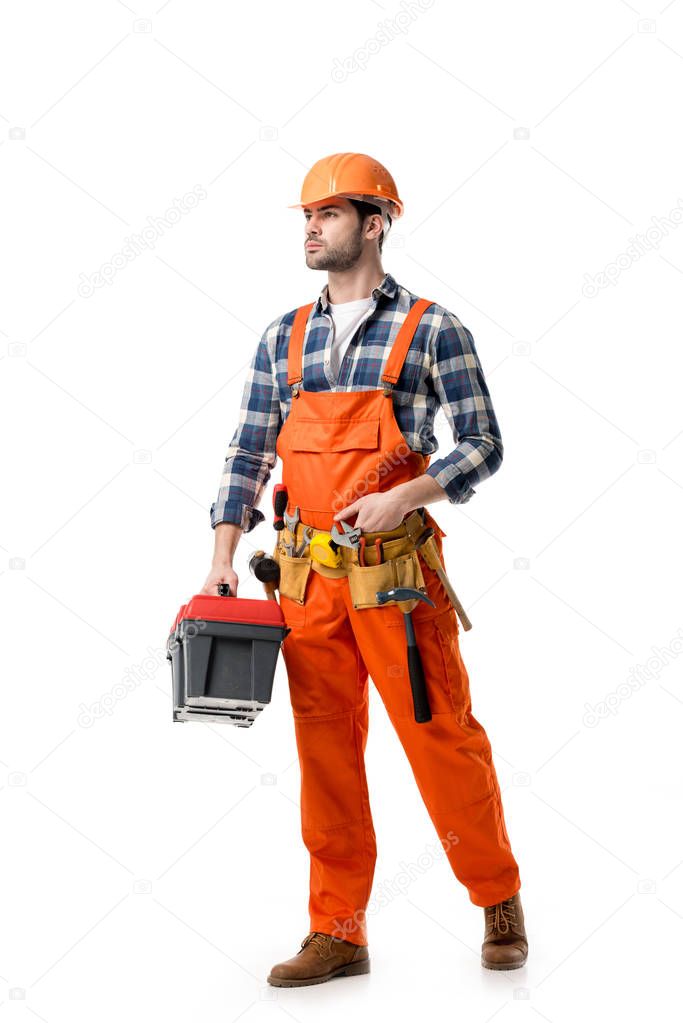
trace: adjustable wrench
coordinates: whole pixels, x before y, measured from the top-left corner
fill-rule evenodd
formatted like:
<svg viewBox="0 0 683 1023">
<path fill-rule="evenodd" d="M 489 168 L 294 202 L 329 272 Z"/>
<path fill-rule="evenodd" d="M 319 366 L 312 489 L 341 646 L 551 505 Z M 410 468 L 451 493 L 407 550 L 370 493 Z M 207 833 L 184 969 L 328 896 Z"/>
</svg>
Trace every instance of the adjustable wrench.
<svg viewBox="0 0 683 1023">
<path fill-rule="evenodd" d="M 337 545 L 350 547 L 358 550 L 362 531 L 358 528 L 349 526 L 345 521 L 341 520 L 340 523 L 343 529 L 343 533 L 340 533 L 337 523 L 333 524 L 330 534 L 333 540 Z"/>
<path fill-rule="evenodd" d="M 300 546 L 294 550 L 294 557 L 302 557 L 305 549 L 314 534 L 314 529 L 309 526 L 305 526 L 303 533 L 303 540 Z"/>
</svg>

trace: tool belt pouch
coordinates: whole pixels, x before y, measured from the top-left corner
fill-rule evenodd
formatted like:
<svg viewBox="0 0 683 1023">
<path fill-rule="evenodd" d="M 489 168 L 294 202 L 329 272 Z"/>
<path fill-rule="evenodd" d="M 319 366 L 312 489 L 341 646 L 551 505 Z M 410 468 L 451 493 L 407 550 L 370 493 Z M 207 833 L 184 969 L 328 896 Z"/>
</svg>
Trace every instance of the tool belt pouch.
<svg viewBox="0 0 683 1023">
<path fill-rule="evenodd" d="M 298 603 L 304 603 L 307 582 L 311 569 L 311 557 L 292 557 L 278 549 L 276 554 L 280 569 L 279 594 Z"/>
<path fill-rule="evenodd" d="M 355 609 L 361 609 L 380 606 L 398 605 L 403 613 L 411 612 L 419 602 L 416 598 L 406 601 L 387 601 L 385 605 L 380 605 L 376 597 L 377 591 L 384 591 L 398 586 L 416 588 L 426 592 L 425 583 L 417 553 L 415 550 L 386 560 L 377 565 L 363 566 L 354 563 L 350 565 L 349 580 L 350 596 Z"/>
</svg>

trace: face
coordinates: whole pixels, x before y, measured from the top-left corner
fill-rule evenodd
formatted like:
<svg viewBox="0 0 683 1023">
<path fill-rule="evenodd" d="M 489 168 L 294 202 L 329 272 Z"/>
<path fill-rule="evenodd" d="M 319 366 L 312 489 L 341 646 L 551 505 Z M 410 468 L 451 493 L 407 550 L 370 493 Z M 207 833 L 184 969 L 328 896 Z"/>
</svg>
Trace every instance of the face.
<svg viewBox="0 0 683 1023">
<path fill-rule="evenodd" d="M 356 210 L 347 198 L 331 198 L 304 207 L 305 225 L 305 251 L 306 263 L 309 268 L 337 272 L 351 269 L 359 260 L 363 250 L 363 227 Z"/>
</svg>

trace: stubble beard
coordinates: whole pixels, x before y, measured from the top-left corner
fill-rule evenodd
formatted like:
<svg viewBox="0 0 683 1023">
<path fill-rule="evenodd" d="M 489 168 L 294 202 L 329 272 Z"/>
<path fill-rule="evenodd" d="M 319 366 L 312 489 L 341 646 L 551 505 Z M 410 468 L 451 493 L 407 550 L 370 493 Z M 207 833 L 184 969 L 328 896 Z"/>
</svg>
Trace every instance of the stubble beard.
<svg viewBox="0 0 683 1023">
<path fill-rule="evenodd" d="M 306 262 L 310 268 L 335 272 L 345 271 L 350 269 L 359 261 L 362 251 L 361 229 L 359 225 L 358 231 L 346 242 L 332 247 L 325 247 L 318 251 L 312 251 L 306 250 Z"/>
</svg>

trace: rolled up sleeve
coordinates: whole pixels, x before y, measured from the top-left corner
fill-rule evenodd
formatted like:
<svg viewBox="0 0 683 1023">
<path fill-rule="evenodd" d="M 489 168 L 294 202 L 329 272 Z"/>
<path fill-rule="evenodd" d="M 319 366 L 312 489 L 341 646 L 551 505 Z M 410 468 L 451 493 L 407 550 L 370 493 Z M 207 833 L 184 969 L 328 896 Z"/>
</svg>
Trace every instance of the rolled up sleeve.
<svg viewBox="0 0 683 1023">
<path fill-rule="evenodd" d="M 474 494 L 476 485 L 493 474 L 500 467 L 503 456 L 503 445 L 500 430 L 471 332 L 452 314 L 445 311 L 440 329 L 431 342 L 431 356 L 430 377 L 434 391 L 444 412 L 451 429 L 455 446 L 447 455 L 431 462 L 426 471 L 444 488 L 450 503 L 466 503 Z"/>
<path fill-rule="evenodd" d="M 277 460 L 276 443 L 281 423 L 280 406 L 271 353 L 271 342 L 274 347 L 275 320 L 265 331 L 252 357 L 243 390 L 238 424 L 232 438 L 224 461 L 217 500 L 211 505 L 210 516 L 211 528 L 224 521 L 238 525 L 247 533 L 266 518 L 257 507 Z"/>
</svg>

